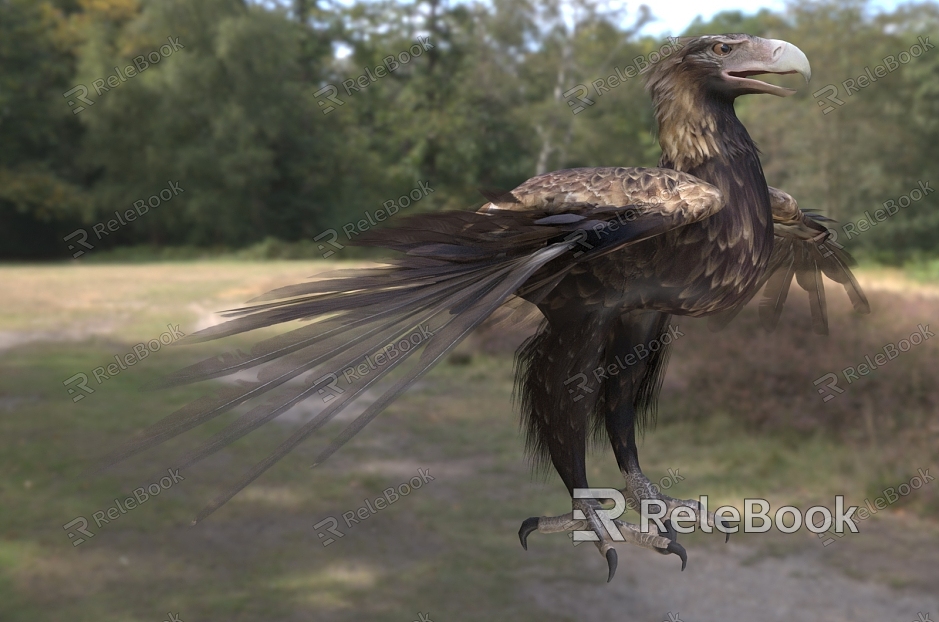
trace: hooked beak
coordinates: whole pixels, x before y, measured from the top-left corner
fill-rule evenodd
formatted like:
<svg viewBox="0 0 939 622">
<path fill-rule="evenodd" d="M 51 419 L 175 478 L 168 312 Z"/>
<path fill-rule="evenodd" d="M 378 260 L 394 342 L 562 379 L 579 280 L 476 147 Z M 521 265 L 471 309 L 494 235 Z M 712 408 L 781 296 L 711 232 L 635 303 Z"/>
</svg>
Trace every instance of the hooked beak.
<svg viewBox="0 0 939 622">
<path fill-rule="evenodd" d="M 737 95 L 763 93 L 787 97 L 797 92 L 794 90 L 753 79 L 752 76 L 767 74 L 787 74 L 798 73 L 803 76 L 807 84 L 811 77 L 811 67 L 805 54 L 797 47 L 785 41 L 768 39 L 755 39 L 754 45 L 745 50 L 740 49 L 741 54 L 727 61 L 721 75 Z"/>
</svg>

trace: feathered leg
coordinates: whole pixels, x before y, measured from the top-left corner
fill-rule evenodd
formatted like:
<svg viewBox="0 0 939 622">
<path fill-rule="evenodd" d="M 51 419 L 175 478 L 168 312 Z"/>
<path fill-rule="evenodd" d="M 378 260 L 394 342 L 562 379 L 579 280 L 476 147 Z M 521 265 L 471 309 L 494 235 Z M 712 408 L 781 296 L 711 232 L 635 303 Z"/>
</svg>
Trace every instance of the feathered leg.
<svg viewBox="0 0 939 622">
<path fill-rule="evenodd" d="M 622 492 L 633 508 L 639 511 L 643 500 L 658 500 L 665 506 L 665 531 L 660 533 L 673 541 L 667 547 L 658 551 L 663 554 L 674 553 L 681 557 L 683 570 L 686 563 L 685 551 L 677 542 L 677 534 L 670 522 L 671 515 L 678 507 L 688 507 L 698 516 L 702 509 L 697 501 L 676 499 L 662 493 L 642 472 L 639 464 L 636 431 L 654 418 L 658 393 L 666 370 L 670 342 L 669 315 L 651 311 L 634 311 L 622 315 L 611 332 L 604 362 L 606 369 L 618 370 L 616 375 L 605 379 L 597 411 L 598 417 L 602 416 L 604 426 L 626 484 Z M 717 518 L 711 511 L 705 516 L 709 525 L 714 526 Z"/>
<path fill-rule="evenodd" d="M 549 459 L 572 495 L 572 513 L 556 517 L 532 517 L 523 522 L 519 535 L 522 546 L 527 549 L 527 536 L 535 530 L 544 533 L 578 530 L 592 530 L 597 536 L 596 545 L 608 562 L 608 581 L 612 579 L 617 563 L 614 538 L 650 548 L 662 549 L 669 547 L 669 539 L 651 534 L 642 534 L 636 526 L 614 520 L 619 535 L 609 533 L 596 512 L 602 508 L 597 500 L 573 498 L 575 488 L 589 488 L 586 475 L 585 456 L 591 415 L 595 410 L 598 394 L 595 390 L 574 400 L 569 389 L 592 372 L 602 360 L 602 355 L 592 343 L 591 336 L 604 333 L 607 329 L 606 322 L 595 314 L 583 315 L 555 313 L 551 314 L 539 333 L 525 344 L 519 352 L 518 383 L 523 415 L 527 425 L 527 445 L 536 462 L 542 465 Z"/>
</svg>

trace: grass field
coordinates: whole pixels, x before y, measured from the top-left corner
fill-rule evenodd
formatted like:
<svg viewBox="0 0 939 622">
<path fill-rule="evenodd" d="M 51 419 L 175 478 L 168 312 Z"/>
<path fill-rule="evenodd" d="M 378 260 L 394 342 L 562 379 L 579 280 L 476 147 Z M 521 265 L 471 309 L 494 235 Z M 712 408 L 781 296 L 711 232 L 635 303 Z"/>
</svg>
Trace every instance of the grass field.
<svg viewBox="0 0 939 622">
<path fill-rule="evenodd" d="M 203 262 L 185 263 L 0 267 L 4 299 L 0 314 L 0 621 L 183 620 L 450 621 L 493 620 L 669 620 L 676 614 L 685 622 L 756 620 L 915 620 L 919 612 L 939 616 L 939 482 L 930 482 L 860 524 L 861 532 L 837 538 L 829 547 L 809 531 L 736 535 L 727 546 L 718 534 L 681 536 L 690 557 L 684 574 L 677 558 L 622 545 L 618 576 L 607 586 L 605 562 L 592 545 L 574 546 L 566 536 L 533 534 L 526 553 L 515 536 L 524 517 L 570 511 L 570 501 L 555 474 L 543 481 L 530 475 L 512 405 L 512 350 L 531 326 L 492 329 L 472 338 L 319 469 L 309 470 L 314 454 L 350 420 L 334 421 L 204 522 L 189 528 L 190 519 L 228 482 L 267 454 L 316 410 L 305 403 L 208 460 L 135 509 L 106 511 L 139 487 L 156 483 L 176 456 L 231 420 L 224 417 L 96 476 L 83 474 L 95 458 L 137 430 L 209 391 L 200 385 L 165 391 L 145 391 L 147 381 L 222 350 L 248 347 L 258 336 L 183 347 L 167 346 L 98 383 L 91 372 L 176 327 L 188 334 L 215 321 L 212 315 L 264 292 L 337 266 L 323 262 Z M 773 505 L 832 505 L 835 494 L 856 505 L 909 481 L 921 468 L 939 476 L 939 340 L 927 340 L 850 384 L 825 403 L 813 380 L 858 364 L 932 321 L 939 328 L 939 288 L 884 269 L 861 273 L 875 313 L 862 319 L 850 313 L 843 293 L 829 286 L 831 337 L 812 336 L 806 306 L 794 289 L 778 334 L 763 335 L 752 307 L 723 333 L 709 333 L 703 320 L 678 320 L 683 336 L 675 343 L 656 429 L 647 434 L 639 451 L 645 472 L 654 480 L 676 471 L 683 477 L 668 493 L 741 506 L 744 497 L 764 497 Z M 605 451 L 593 453 L 589 475 L 594 486 L 622 486 L 611 453 Z M 420 487 L 378 511 L 353 512 L 424 472 Z M 75 403 L 63 382 L 81 371 L 94 391 Z M 75 547 L 62 526 L 85 516 L 91 536 Z M 334 516 L 342 537 L 315 526 Z"/>
</svg>

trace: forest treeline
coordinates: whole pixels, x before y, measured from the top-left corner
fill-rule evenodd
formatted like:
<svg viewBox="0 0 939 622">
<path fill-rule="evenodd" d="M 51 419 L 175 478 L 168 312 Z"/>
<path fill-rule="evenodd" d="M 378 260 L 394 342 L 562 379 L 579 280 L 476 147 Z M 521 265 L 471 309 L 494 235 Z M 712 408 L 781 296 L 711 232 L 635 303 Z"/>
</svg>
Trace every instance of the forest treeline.
<svg viewBox="0 0 939 622">
<path fill-rule="evenodd" d="M 342 256 L 350 237 L 401 215 L 418 211 L 473 208 L 483 202 L 479 189 L 509 189 L 536 173 L 565 167 L 611 165 L 655 165 L 658 155 L 651 110 L 638 70 L 681 43 L 642 34 L 655 13 L 638 7 L 628 16 L 594 0 L 530 0 L 370 2 L 206 0 L 0 0 L 0 259 L 61 259 L 120 246 L 244 248 L 265 240 L 308 241 L 315 254 Z M 802 207 L 816 209 L 841 221 L 838 240 L 858 254 L 891 263 L 936 254 L 939 233 L 939 57 L 939 4 L 912 2 L 886 14 L 859 0 L 796 1 L 783 13 L 721 13 L 710 22 L 696 21 L 685 34 L 743 32 L 795 42 L 810 58 L 814 77 L 807 87 L 785 75 L 777 80 L 801 90 L 794 98 L 751 97 L 738 100 L 738 112 L 762 150 L 768 182 L 796 196 Z"/>
</svg>

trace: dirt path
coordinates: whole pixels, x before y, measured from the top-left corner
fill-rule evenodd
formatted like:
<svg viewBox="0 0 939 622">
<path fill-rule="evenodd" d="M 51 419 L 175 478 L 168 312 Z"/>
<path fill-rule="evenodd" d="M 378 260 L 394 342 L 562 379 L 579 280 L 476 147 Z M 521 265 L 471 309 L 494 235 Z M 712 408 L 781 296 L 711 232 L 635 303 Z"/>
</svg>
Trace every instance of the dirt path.
<svg viewBox="0 0 939 622">
<path fill-rule="evenodd" d="M 583 585 L 572 590 L 560 585 L 529 585 L 527 591 L 533 602 L 546 611 L 583 612 L 583 620 L 602 620 L 621 619 L 640 620 L 674 622 L 669 613 L 685 622 L 795 622 L 916 621 L 918 613 L 931 613 L 934 621 L 939 610 L 939 591 L 900 590 L 846 577 L 822 559 L 826 552 L 820 548 L 785 557 L 752 561 L 759 553 L 759 546 L 730 544 L 720 548 L 709 547 L 708 555 L 699 550 L 690 550 L 689 568 L 683 573 L 676 572 L 677 561 L 672 556 L 644 555 L 640 552 L 628 561 L 621 556 L 620 569 L 612 584 Z M 601 579 L 604 569 L 597 567 L 592 571 Z M 939 577 L 933 576 L 933 586 L 939 585 Z M 634 559 L 638 567 L 627 566 Z M 662 603 L 669 603 L 668 610 L 663 610 Z M 938 574 L 934 564 L 929 572 Z M 578 603 L 590 603 L 586 608 Z"/>
</svg>

